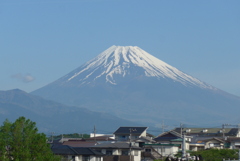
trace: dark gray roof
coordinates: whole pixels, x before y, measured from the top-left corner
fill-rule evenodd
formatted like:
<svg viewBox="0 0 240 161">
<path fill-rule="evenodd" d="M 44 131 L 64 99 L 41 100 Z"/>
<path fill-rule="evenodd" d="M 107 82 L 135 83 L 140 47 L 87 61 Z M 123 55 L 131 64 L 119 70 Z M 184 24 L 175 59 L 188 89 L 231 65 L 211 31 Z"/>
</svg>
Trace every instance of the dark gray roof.
<svg viewBox="0 0 240 161">
<path fill-rule="evenodd" d="M 99 155 L 97 156 L 105 155 L 101 153 L 90 148 L 78 147 L 72 147 L 65 145 L 61 145 L 63 146 L 52 146 L 51 149 L 54 154 L 59 155 Z"/>
<path fill-rule="evenodd" d="M 96 149 L 94 148 L 98 148 L 113 149 L 128 149 L 130 148 L 130 144 L 126 142 L 117 142 L 115 143 L 104 143 L 96 145 L 92 147 L 92 148 Z M 142 149 L 136 146 L 132 145 L 131 148 L 134 149 Z"/>
<path fill-rule="evenodd" d="M 148 137 L 142 137 L 135 139 L 134 142 L 155 142 L 155 141 Z"/>
<path fill-rule="evenodd" d="M 225 141 L 221 138 L 217 138 L 215 137 L 213 138 L 202 140 L 204 142 L 213 141 L 211 140 L 216 140 L 223 143 Z"/>
<path fill-rule="evenodd" d="M 182 132 L 187 134 L 188 135 L 206 135 L 217 136 L 221 136 L 222 134 L 222 128 L 182 128 Z M 236 136 L 238 132 L 238 128 L 224 128 L 224 132 L 225 136 Z M 180 133 L 181 133 L 181 128 L 175 128 L 173 131 Z M 206 132 L 203 131 L 206 130 Z"/>
<path fill-rule="evenodd" d="M 227 137 L 227 141 L 231 141 L 240 142 L 240 138 L 238 137 Z"/>
<path fill-rule="evenodd" d="M 120 135 L 124 134 L 126 135 L 130 135 L 130 131 L 132 135 L 140 135 L 146 130 L 147 130 L 148 127 L 120 127 L 113 133 L 116 135 Z"/>
<path fill-rule="evenodd" d="M 155 138 L 153 139 L 158 142 L 159 141 L 170 141 L 176 139 L 180 139 L 181 138 L 181 134 L 177 133 L 179 132 L 173 131 L 167 131 L 169 132 L 165 132 L 161 134 Z"/>
</svg>

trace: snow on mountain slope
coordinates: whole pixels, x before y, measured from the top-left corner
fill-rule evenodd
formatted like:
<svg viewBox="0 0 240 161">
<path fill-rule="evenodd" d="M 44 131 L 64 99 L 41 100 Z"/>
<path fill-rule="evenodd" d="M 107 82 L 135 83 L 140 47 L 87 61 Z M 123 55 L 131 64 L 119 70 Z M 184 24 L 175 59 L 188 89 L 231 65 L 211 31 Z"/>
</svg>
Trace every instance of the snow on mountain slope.
<svg viewBox="0 0 240 161">
<path fill-rule="evenodd" d="M 215 88 L 195 78 L 186 74 L 164 62 L 153 56 L 148 53 L 140 48 L 136 46 L 112 46 L 100 54 L 96 57 L 67 75 L 63 78 L 65 83 L 70 82 L 75 79 L 82 85 L 96 80 L 100 78 L 104 77 L 105 81 L 114 85 L 117 85 L 118 81 L 114 77 L 119 76 L 125 77 L 128 75 L 133 75 L 129 69 L 136 67 L 144 70 L 139 70 L 141 75 L 149 77 L 154 77 L 158 79 L 169 78 L 173 80 L 181 83 L 186 86 L 190 85 L 191 86 L 197 86 L 201 88 L 206 88 L 213 89 Z"/>
<path fill-rule="evenodd" d="M 118 117 L 151 125 L 158 125 L 163 119 L 172 123 L 180 122 L 193 123 L 197 124 L 202 123 L 206 124 L 213 123 L 232 122 L 239 118 L 238 114 L 239 112 L 240 98 L 227 93 L 188 75 L 160 60 L 146 52 L 138 47 L 128 46 L 113 46 L 100 54 L 96 57 L 58 80 L 32 92 L 32 94 L 36 95 L 65 104 L 86 108 L 94 111 L 110 113 Z"/>
</svg>

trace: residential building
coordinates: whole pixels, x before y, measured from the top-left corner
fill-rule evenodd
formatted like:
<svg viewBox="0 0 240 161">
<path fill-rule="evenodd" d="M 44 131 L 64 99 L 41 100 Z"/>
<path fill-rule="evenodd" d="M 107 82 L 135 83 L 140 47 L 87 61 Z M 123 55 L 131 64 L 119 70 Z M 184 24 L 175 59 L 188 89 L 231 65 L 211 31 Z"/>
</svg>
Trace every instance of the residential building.
<svg viewBox="0 0 240 161">
<path fill-rule="evenodd" d="M 103 161 L 103 154 L 90 148 L 78 147 L 71 147 L 67 145 L 54 146 L 54 144 L 51 148 L 52 152 L 56 155 L 58 155 L 62 157 L 62 160 L 60 161 Z"/>
<path fill-rule="evenodd" d="M 126 141 L 133 140 L 137 139 L 141 137 L 147 137 L 147 132 L 145 131 L 149 128 L 147 127 L 120 127 L 114 132 L 115 138 L 118 141 Z"/>
<path fill-rule="evenodd" d="M 118 142 L 114 143 L 104 143 L 93 146 L 92 149 L 93 149 L 106 155 L 103 157 L 103 161 L 111 161 L 115 160 L 122 161 L 141 161 L 141 154 L 142 148 L 139 147 L 131 143 L 123 142 Z"/>
<path fill-rule="evenodd" d="M 180 134 L 184 133 L 188 136 L 194 136 L 211 137 L 240 137 L 240 133 L 239 128 L 176 128 L 172 130 Z"/>
</svg>

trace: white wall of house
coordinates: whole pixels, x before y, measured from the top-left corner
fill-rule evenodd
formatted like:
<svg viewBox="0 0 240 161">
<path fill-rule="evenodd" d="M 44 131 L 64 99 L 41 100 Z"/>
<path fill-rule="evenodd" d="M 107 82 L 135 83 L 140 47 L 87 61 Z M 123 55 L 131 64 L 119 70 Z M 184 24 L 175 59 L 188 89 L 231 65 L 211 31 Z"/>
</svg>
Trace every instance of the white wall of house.
<svg viewBox="0 0 240 161">
<path fill-rule="evenodd" d="M 205 148 L 205 145 L 203 144 L 192 144 L 189 146 L 189 150 L 193 151 L 197 151 Z"/>
<path fill-rule="evenodd" d="M 129 155 L 131 154 L 134 159 L 134 161 L 141 161 L 141 150 L 136 150 L 132 149 L 130 153 L 129 149 L 112 149 L 112 155 L 126 155 L 124 154 Z M 108 149 L 103 149 L 100 151 L 104 154 L 106 154 L 107 150 Z M 123 154 L 124 152 L 122 151 L 127 151 L 128 153 Z M 94 161 L 96 160 L 92 160 L 90 161 Z"/>
<path fill-rule="evenodd" d="M 240 137 L 240 132 L 239 130 L 236 136 L 236 137 Z"/>
<path fill-rule="evenodd" d="M 98 157 L 98 158 L 95 156 L 90 156 L 90 161 L 103 161 L 103 157 Z M 81 156 L 74 156 L 75 161 L 82 161 L 83 160 L 83 156 L 79 155 Z M 74 160 L 73 159 L 73 156 L 71 155 L 70 155 L 66 158 L 70 161 Z"/>
<path fill-rule="evenodd" d="M 66 160 L 66 159 L 70 161 L 72 161 L 74 157 L 75 161 L 82 161 L 81 156 L 77 156 L 67 155 L 69 156 L 65 156 L 62 160 Z"/>
<path fill-rule="evenodd" d="M 103 136 L 108 137 L 112 139 L 115 139 L 115 135 L 113 134 L 98 134 L 90 133 L 90 138 L 93 138 L 95 135 L 95 137 L 99 137 Z"/>
<path fill-rule="evenodd" d="M 127 135 L 116 135 L 114 136 L 116 140 L 121 141 L 129 140 L 129 139 L 133 140 L 137 139 L 141 137 L 146 137 L 147 135 L 146 129 L 142 134 L 138 135 L 131 135 L 131 138 L 129 134 Z"/>
<path fill-rule="evenodd" d="M 82 161 L 82 156 L 75 156 L 75 161 Z"/>
<path fill-rule="evenodd" d="M 140 136 L 141 137 L 146 137 L 147 135 L 146 129 Z"/>
<path fill-rule="evenodd" d="M 141 161 L 141 151 L 139 150 L 132 150 L 131 152 L 132 156 L 134 159 L 132 160 L 137 161 Z"/>
<path fill-rule="evenodd" d="M 120 150 L 116 149 L 111 150 L 113 151 L 112 154 L 113 155 L 120 155 Z"/>
<path fill-rule="evenodd" d="M 103 157 L 99 157 L 101 158 L 94 156 L 90 156 L 90 161 L 103 161 Z"/>
<path fill-rule="evenodd" d="M 162 155 L 165 156 L 173 155 L 177 153 L 179 150 L 179 148 L 174 146 L 169 147 L 171 146 L 169 146 L 165 146 L 167 147 L 163 147 Z"/>
<path fill-rule="evenodd" d="M 230 145 L 230 149 L 240 149 L 240 142 L 231 142 Z"/>
<path fill-rule="evenodd" d="M 70 161 L 74 160 L 73 159 L 73 157 L 74 157 L 75 161 L 82 161 L 82 156 L 75 156 L 70 155 L 66 158 Z"/>
<path fill-rule="evenodd" d="M 223 145 L 224 147 L 223 143 L 220 143 L 219 141 L 211 140 L 213 141 L 206 142 L 205 145 L 205 149 L 212 148 L 214 148 L 223 149 Z"/>
<path fill-rule="evenodd" d="M 155 145 L 151 147 L 153 148 L 160 154 L 164 156 L 174 155 L 175 154 L 179 151 L 179 147 L 177 146 L 167 146 L 161 145 L 157 146 Z"/>
</svg>

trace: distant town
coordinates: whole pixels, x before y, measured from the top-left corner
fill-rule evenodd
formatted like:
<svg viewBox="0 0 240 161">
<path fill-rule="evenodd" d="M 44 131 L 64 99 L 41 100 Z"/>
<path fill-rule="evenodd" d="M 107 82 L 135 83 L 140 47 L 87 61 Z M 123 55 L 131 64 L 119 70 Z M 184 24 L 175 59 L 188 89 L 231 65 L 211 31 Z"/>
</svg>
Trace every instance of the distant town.
<svg viewBox="0 0 240 161">
<path fill-rule="evenodd" d="M 222 128 L 191 128 L 179 127 L 159 134 L 158 136 L 154 136 L 148 133 L 148 127 L 120 127 L 111 134 L 104 134 L 92 133 L 88 136 L 79 135 L 74 138 L 66 137 L 62 135 L 55 140 L 53 135 L 49 139 L 49 143 L 54 154 L 62 156 L 65 160 L 80 161 L 146 161 L 169 160 L 173 161 L 188 160 L 218 160 L 216 159 L 225 160 L 233 160 L 238 158 L 238 149 L 240 149 L 240 128 L 237 126 L 229 128 L 229 125 L 222 125 Z M 233 156 L 227 155 L 223 157 L 214 155 L 205 156 L 200 152 L 212 150 L 231 150 L 236 152 Z"/>
</svg>

